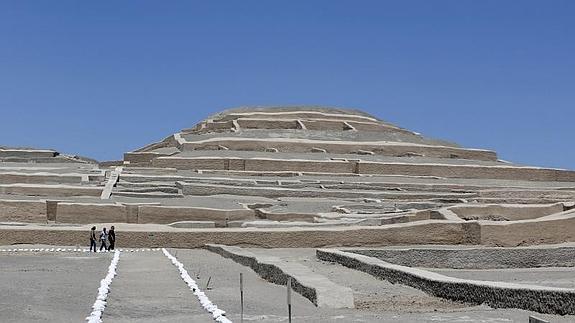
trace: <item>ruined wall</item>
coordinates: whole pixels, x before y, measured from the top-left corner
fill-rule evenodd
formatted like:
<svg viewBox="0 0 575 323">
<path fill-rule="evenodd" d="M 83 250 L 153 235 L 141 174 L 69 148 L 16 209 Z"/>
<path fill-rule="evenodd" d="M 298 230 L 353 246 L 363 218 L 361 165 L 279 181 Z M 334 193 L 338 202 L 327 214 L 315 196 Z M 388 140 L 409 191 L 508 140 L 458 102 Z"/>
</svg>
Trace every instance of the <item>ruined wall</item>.
<svg viewBox="0 0 575 323">
<path fill-rule="evenodd" d="M 255 210 L 241 209 L 229 210 L 189 207 L 152 206 L 139 206 L 138 211 L 138 223 L 155 223 L 166 224 L 181 221 L 212 221 L 221 222 L 238 220 L 255 219 Z"/>
<path fill-rule="evenodd" d="M 45 201 L 10 200 L 0 200 L 0 222 L 16 222 L 39 223 L 46 223 L 47 219 L 46 212 L 46 205 Z"/>
<path fill-rule="evenodd" d="M 365 272 L 381 279 L 414 287 L 432 295 L 456 301 L 478 304 L 486 304 L 494 308 L 517 308 L 544 313 L 564 315 L 569 314 L 575 314 L 575 289 L 544 287 L 540 287 L 500 282 L 478 281 L 454 278 L 419 269 L 391 264 L 378 259 L 356 254 L 332 250 L 317 250 L 317 257 L 321 260 L 333 262 Z"/>
<path fill-rule="evenodd" d="M 32 184 L 41 184 L 56 183 L 60 184 L 71 183 L 82 183 L 82 175 L 56 174 L 37 174 L 15 173 L 0 173 L 0 183 L 5 184 L 13 184 L 17 183 Z"/>
<path fill-rule="evenodd" d="M 489 217 L 502 217 L 510 221 L 533 219 L 556 213 L 563 212 L 564 210 L 563 204 L 559 203 L 546 205 L 463 205 L 451 207 L 448 209 L 454 212 L 460 217 L 465 218 L 471 218 L 480 220 L 484 219 L 489 221 Z"/>
<path fill-rule="evenodd" d="M 103 223 L 127 223 L 127 215 L 125 206 L 114 204 L 101 204 L 79 203 L 67 203 L 58 203 L 56 218 L 56 222 L 61 223 L 75 223 L 80 224 Z"/>
<path fill-rule="evenodd" d="M 224 146 L 232 150 L 251 151 L 264 151 L 268 148 L 274 148 L 281 152 L 286 152 L 309 153 L 315 148 L 325 149 L 328 153 L 348 154 L 357 153 L 360 151 L 370 151 L 378 155 L 391 156 L 404 156 L 412 154 L 430 157 L 445 158 L 454 158 L 495 161 L 497 157 L 496 153 L 491 151 L 466 149 L 442 146 L 411 145 L 407 144 L 403 145 L 399 144 L 360 142 L 349 142 L 298 140 L 276 139 L 221 138 L 216 140 L 212 139 L 203 141 L 193 142 L 184 142 L 183 147 L 184 151 L 213 149 L 214 146 Z"/>
<path fill-rule="evenodd" d="M 481 244 L 488 246 L 515 246 L 539 244 L 554 244 L 575 241 L 575 213 L 549 220 L 527 220 L 506 222 L 480 221 L 481 231 Z"/>
<path fill-rule="evenodd" d="M 74 186 L 60 185 L 27 184 L 2 184 L 0 187 L 0 194 L 32 196 L 58 196 L 62 197 L 69 196 L 100 196 L 103 187 Z"/>
<path fill-rule="evenodd" d="M 371 249 L 345 250 L 347 251 L 379 259 L 391 263 L 411 267 L 436 268 L 473 269 L 525 268 L 544 267 L 575 267 L 575 260 L 573 256 L 575 248 L 571 247 L 554 247 L 542 248 L 536 247 L 534 248 L 492 248 L 462 249 L 429 249 L 425 248 L 401 249 Z"/>
</svg>

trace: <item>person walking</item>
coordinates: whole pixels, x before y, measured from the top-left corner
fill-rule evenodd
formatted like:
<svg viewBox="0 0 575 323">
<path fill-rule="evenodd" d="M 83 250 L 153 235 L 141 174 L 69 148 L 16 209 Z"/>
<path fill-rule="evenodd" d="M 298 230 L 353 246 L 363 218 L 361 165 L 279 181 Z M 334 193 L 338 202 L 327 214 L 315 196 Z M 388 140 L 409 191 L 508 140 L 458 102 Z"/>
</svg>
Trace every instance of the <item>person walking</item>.
<svg viewBox="0 0 575 323">
<path fill-rule="evenodd" d="M 110 229 L 108 232 L 108 237 L 109 245 L 108 250 L 114 250 L 115 246 L 115 239 L 116 241 L 115 234 L 115 227 L 113 226 L 112 225 Z"/>
<path fill-rule="evenodd" d="M 91 229 L 90 234 L 90 252 L 91 252 L 93 248 L 94 253 L 95 252 L 97 252 L 96 233 L 96 228 L 94 225 Z"/>
<path fill-rule="evenodd" d="M 102 251 L 102 249 L 108 251 L 107 241 L 108 239 L 108 235 L 106 231 L 106 228 L 103 228 L 101 233 L 100 234 L 100 244 L 101 242 L 100 249 L 98 250 Z"/>
</svg>

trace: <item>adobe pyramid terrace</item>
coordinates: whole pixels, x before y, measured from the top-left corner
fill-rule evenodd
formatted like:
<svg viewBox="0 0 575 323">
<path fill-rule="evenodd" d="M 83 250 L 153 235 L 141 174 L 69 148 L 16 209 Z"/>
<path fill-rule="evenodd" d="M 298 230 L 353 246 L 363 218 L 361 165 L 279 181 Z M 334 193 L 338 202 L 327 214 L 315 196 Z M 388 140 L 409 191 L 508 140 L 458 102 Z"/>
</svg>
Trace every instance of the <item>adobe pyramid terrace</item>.
<svg viewBox="0 0 575 323">
<path fill-rule="evenodd" d="M 213 266 L 224 259 L 237 268 L 245 268 L 275 284 L 285 285 L 288 276 L 299 282 L 293 289 L 319 310 L 309 312 L 309 322 L 333 318 L 319 308 L 334 308 L 347 319 L 358 318 L 355 308 L 366 308 L 370 314 L 361 318 L 379 319 L 376 313 L 389 311 L 389 294 L 415 302 L 427 311 L 437 307 L 453 320 L 452 308 L 467 310 L 480 303 L 491 308 L 472 312 L 480 318 L 492 317 L 523 320 L 523 313 L 537 314 L 558 321 L 575 316 L 575 287 L 567 277 L 572 277 L 575 236 L 575 171 L 520 165 L 499 160 L 496 152 L 480 147 L 463 147 L 445 140 L 429 138 L 357 110 L 305 107 L 253 107 L 228 110 L 214 115 L 192 127 L 124 155 L 123 161 L 99 163 L 91 159 L 60 154 L 56 151 L 27 148 L 0 147 L 0 247 L 4 251 L 17 244 L 84 246 L 90 226 L 116 226 L 119 248 L 208 248 L 204 250 L 187 250 L 193 258 L 201 253 L 207 261 L 193 266 Z M 163 259 L 162 254 L 126 257 L 130 271 Z M 410 314 L 410 307 L 399 303 L 390 307 L 405 321 L 421 319 Z M 517 279 L 512 281 L 500 271 L 517 270 Z M 410 288 L 383 286 L 381 280 L 399 283 Z M 376 291 L 374 285 L 390 291 L 388 296 Z M 327 261 L 340 264 L 330 273 Z M 557 284 L 550 284 L 547 274 L 553 276 Z M 355 277 L 352 283 L 338 277 Z M 498 310 L 494 308 L 516 308 L 520 310 Z M 234 309 L 230 317 L 239 320 Z M 460 297 L 465 293 L 478 297 Z"/>
</svg>

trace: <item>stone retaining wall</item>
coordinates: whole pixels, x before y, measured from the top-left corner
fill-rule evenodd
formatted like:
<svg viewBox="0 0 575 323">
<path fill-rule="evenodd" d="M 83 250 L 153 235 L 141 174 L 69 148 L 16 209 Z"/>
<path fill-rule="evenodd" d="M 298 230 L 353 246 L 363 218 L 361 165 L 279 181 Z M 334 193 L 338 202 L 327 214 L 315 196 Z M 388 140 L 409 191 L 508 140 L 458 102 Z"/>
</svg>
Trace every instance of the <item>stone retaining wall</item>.
<svg viewBox="0 0 575 323">
<path fill-rule="evenodd" d="M 506 248 L 440 249 L 429 248 L 405 249 L 371 249 L 345 250 L 347 251 L 375 258 L 395 264 L 411 267 L 438 268 L 469 269 L 527 268 L 540 267 L 575 267 L 575 247 L 559 247 L 537 248 Z"/>
<path fill-rule="evenodd" d="M 318 259 L 333 262 L 368 273 L 378 278 L 420 289 L 432 295 L 456 301 L 478 304 L 486 304 L 495 308 L 518 308 L 543 313 L 565 315 L 575 315 L 575 289 L 543 287 L 539 286 L 514 284 L 501 282 L 479 281 L 454 278 L 419 269 L 391 264 L 375 258 L 336 250 L 324 250 L 318 249 L 317 254 Z"/>
<path fill-rule="evenodd" d="M 240 264 L 251 268 L 261 277 L 265 280 L 280 285 L 287 285 L 288 276 L 292 278 L 292 289 L 308 299 L 318 307 L 333 308 L 354 308 L 353 293 L 351 289 L 341 286 L 335 284 L 324 277 L 314 273 L 308 268 L 299 264 L 282 262 L 280 258 L 257 256 L 250 252 L 237 247 L 208 244 L 205 248 L 224 257 L 229 258 Z"/>
</svg>

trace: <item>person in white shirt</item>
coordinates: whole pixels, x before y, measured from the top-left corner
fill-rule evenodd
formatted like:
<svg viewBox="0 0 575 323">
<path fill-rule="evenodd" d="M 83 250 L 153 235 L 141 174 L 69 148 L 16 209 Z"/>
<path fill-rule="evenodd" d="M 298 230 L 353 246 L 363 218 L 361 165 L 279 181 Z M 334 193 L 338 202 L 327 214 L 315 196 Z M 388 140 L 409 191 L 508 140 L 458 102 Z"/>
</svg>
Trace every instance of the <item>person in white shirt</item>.
<svg viewBox="0 0 575 323">
<path fill-rule="evenodd" d="M 108 251 L 107 241 L 108 239 L 108 234 L 106 230 L 106 228 L 103 228 L 101 233 L 100 234 L 100 241 L 101 245 L 99 250 L 102 251 L 102 249 Z"/>
</svg>

